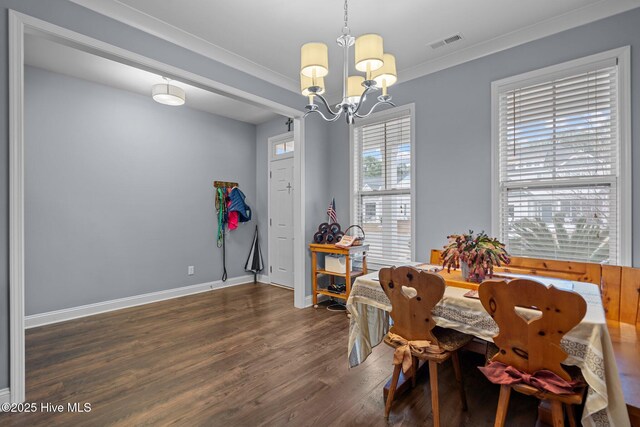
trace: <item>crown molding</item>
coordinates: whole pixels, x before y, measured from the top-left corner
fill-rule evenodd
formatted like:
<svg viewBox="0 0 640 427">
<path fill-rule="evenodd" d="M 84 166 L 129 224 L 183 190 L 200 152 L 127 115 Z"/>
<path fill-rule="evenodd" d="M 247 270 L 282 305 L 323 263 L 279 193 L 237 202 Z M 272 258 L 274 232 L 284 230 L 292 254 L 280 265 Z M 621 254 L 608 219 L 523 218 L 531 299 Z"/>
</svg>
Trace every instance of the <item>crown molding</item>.
<svg viewBox="0 0 640 427">
<path fill-rule="evenodd" d="M 473 60 L 539 39 L 601 19 L 633 9 L 640 6 L 640 0 L 619 0 L 615 2 L 608 0 L 601 0 L 597 2 L 531 25 L 507 34 L 482 42 L 473 45 L 445 56 L 421 63 L 413 67 L 403 70 L 399 70 L 399 74 L 402 73 L 402 83 Z"/>
<path fill-rule="evenodd" d="M 404 82 L 517 46 L 535 40 L 639 7 L 640 0 L 602 0 L 495 38 L 475 44 L 458 51 L 454 51 L 448 55 L 424 62 L 404 70 L 398 69 Z M 117 0 L 68 0 L 79 5 L 138 29 L 226 65 L 298 94 L 298 82 L 277 72 L 165 22 L 121 3 Z"/>
<path fill-rule="evenodd" d="M 130 7 L 115 0 L 68 0 L 98 13 L 150 34 L 154 36 L 204 56 L 265 81 L 296 93 L 299 93 L 299 83 L 279 73 L 223 48 L 159 19 Z"/>
</svg>

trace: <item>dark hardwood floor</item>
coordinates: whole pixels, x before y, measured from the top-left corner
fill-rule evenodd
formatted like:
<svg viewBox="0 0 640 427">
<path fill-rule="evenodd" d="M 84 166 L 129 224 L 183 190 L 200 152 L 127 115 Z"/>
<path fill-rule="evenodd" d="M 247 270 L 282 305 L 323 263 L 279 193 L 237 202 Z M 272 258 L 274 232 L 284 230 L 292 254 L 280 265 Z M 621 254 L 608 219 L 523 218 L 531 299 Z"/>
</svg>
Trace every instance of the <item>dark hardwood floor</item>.
<svg viewBox="0 0 640 427">
<path fill-rule="evenodd" d="M 46 413 L 0 414 L 0 426 L 47 426 L 58 425 L 91 426 L 181 425 L 190 426 L 385 426 L 432 425 L 428 375 L 420 378 L 415 389 L 400 397 L 394 405 L 388 423 L 383 416 L 382 388 L 392 372 L 392 351 L 383 344 L 377 347 L 365 363 L 350 370 L 347 365 L 348 320 L 344 314 L 311 308 L 302 310 L 293 308 L 293 293 L 276 287 L 248 284 L 27 330 L 27 402 L 61 404 L 79 402 L 92 404 L 90 413 Z M 486 381 L 475 367 L 483 360 L 473 353 L 462 353 L 461 358 L 469 403 L 469 412 L 462 413 L 451 366 L 446 362 L 440 369 L 440 398 L 442 425 L 447 426 L 492 426 L 499 389 Z M 507 425 L 530 426 L 535 423 L 537 400 L 513 393 Z"/>
</svg>

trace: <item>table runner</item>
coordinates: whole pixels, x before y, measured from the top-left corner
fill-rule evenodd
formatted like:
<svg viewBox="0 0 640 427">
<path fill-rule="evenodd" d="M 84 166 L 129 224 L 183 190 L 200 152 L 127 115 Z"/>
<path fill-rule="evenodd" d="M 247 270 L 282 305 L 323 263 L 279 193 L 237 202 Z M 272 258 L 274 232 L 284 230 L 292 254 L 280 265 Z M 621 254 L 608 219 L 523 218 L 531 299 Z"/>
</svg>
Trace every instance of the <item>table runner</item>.
<svg viewBox="0 0 640 427">
<path fill-rule="evenodd" d="M 563 289 L 573 290 L 581 294 L 587 302 L 587 312 L 582 322 L 564 336 L 561 345 L 568 354 L 564 364 L 578 366 L 589 386 L 582 416 L 583 426 L 603 426 L 626 427 L 630 425 L 605 316 L 598 287 L 591 284 L 537 276 L 509 275 L 513 277 L 524 277 Z M 380 343 L 389 329 L 391 305 L 389 300 L 377 280 L 377 271 L 356 279 L 347 302 L 347 308 L 351 314 L 348 347 L 348 355 L 350 367 L 356 366 L 364 361 L 375 347 Z M 463 297 L 468 290 L 447 285 L 443 298 L 434 309 L 434 319 L 438 326 L 457 330 L 491 342 L 498 331 L 496 323 L 484 309 L 478 299 Z"/>
</svg>

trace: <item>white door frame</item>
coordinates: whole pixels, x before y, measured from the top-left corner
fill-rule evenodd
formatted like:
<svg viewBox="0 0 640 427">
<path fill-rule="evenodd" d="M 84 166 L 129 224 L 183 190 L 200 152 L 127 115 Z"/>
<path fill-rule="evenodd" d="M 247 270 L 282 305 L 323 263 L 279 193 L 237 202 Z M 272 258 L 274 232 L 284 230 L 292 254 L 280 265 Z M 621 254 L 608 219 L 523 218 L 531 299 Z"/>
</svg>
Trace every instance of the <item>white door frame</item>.
<svg viewBox="0 0 640 427">
<path fill-rule="evenodd" d="M 46 37 L 78 49 L 179 80 L 194 86 L 255 105 L 294 119 L 294 135 L 296 147 L 294 155 L 295 178 L 299 188 L 304 189 L 304 119 L 300 111 L 287 106 L 196 74 L 146 57 L 13 10 L 9 10 L 9 174 L 10 182 L 9 205 L 9 310 L 10 331 L 9 348 L 10 376 L 10 400 L 14 403 L 25 402 L 25 344 L 24 311 L 25 264 L 24 249 L 24 40 L 25 34 L 32 34 Z M 295 271 L 294 306 L 300 308 L 305 307 L 305 282 L 304 278 L 305 262 L 304 228 L 305 208 L 303 190 L 294 193 L 294 214 L 298 219 L 294 231 L 294 267 Z"/>
<path fill-rule="evenodd" d="M 293 132 L 288 132 L 274 136 L 268 138 L 267 144 L 269 152 L 267 158 L 268 160 L 267 169 L 268 195 L 267 200 L 268 226 L 267 224 L 268 232 L 267 234 L 268 238 L 268 251 L 269 269 L 271 265 L 271 247 L 272 239 L 271 216 L 271 165 L 274 160 L 276 160 L 294 157 L 294 173 L 293 177 L 294 199 L 295 200 L 296 191 L 298 187 L 296 180 L 297 176 L 296 174 L 295 153 L 297 149 L 295 135 L 295 131 Z M 273 145 L 277 143 L 291 139 L 293 137 L 294 143 L 294 150 L 291 156 L 283 156 L 276 159 L 273 155 Z M 271 272 L 270 269 L 267 275 L 271 284 Z M 295 230 L 296 221 L 295 214 L 293 224 Z M 294 261 L 294 277 L 297 270 Z M 295 252 L 295 235 L 293 240 L 294 248 L 294 254 Z M 294 283 L 298 282 L 294 278 Z"/>
</svg>

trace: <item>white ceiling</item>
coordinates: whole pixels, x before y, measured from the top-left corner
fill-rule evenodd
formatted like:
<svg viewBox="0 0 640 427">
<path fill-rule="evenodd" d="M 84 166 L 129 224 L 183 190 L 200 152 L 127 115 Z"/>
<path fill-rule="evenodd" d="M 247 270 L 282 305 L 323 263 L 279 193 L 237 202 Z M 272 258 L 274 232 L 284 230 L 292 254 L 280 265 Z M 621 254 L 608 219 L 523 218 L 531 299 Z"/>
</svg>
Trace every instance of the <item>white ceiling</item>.
<svg viewBox="0 0 640 427">
<path fill-rule="evenodd" d="M 154 84 L 165 82 L 162 76 L 60 44 L 44 38 L 28 34 L 25 38 L 25 64 L 63 74 L 151 97 L 151 89 Z M 186 93 L 186 105 L 191 108 L 253 124 L 259 124 L 279 116 L 270 111 L 177 81 L 171 82 L 184 89 Z M 166 107 L 170 108 L 185 108 L 183 107 Z"/>
<path fill-rule="evenodd" d="M 307 41 L 321 41 L 330 45 L 330 74 L 326 80 L 329 92 L 339 91 L 342 57 L 335 41 L 343 25 L 343 0 L 304 1 L 258 0 L 213 1 L 208 0 L 70 0 L 77 3 L 286 88 L 298 91 L 299 47 Z M 353 35 L 376 31 L 385 38 L 385 50 L 396 55 L 400 82 L 404 81 L 576 26 L 640 6 L 640 0 L 456 0 L 349 0 L 349 24 Z M 464 35 L 462 41 L 434 50 L 428 45 L 457 33 Z"/>
</svg>

